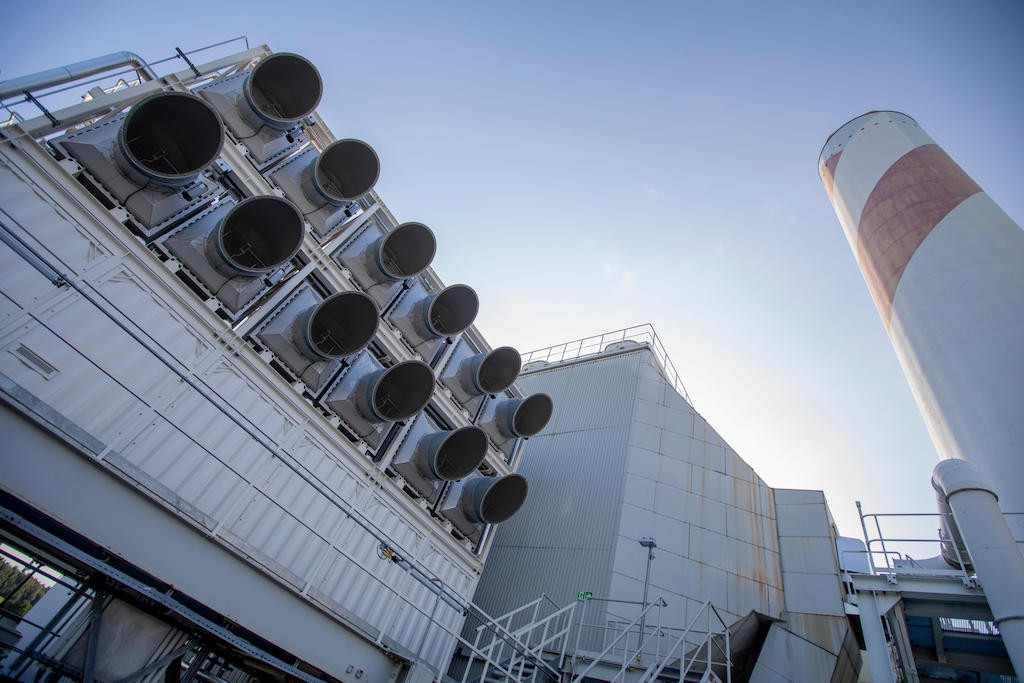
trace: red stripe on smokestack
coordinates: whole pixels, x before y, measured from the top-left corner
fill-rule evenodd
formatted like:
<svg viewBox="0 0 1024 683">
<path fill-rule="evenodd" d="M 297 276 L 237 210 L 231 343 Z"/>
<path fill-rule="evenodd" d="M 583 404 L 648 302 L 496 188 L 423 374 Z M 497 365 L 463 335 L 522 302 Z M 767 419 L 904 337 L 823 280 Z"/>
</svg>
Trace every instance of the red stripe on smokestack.
<svg viewBox="0 0 1024 683">
<path fill-rule="evenodd" d="M 938 145 L 928 144 L 915 148 L 896 161 L 879 180 L 866 201 L 858 228 L 857 256 L 863 267 L 869 288 L 887 326 L 890 322 L 893 296 L 903 272 L 919 246 L 935 226 L 954 208 L 968 197 L 982 190 Z"/>
<path fill-rule="evenodd" d="M 842 152 L 843 151 L 839 151 L 824 161 L 821 170 L 821 176 L 826 189 L 831 199 L 833 196 L 833 187 L 835 170 Z"/>
</svg>

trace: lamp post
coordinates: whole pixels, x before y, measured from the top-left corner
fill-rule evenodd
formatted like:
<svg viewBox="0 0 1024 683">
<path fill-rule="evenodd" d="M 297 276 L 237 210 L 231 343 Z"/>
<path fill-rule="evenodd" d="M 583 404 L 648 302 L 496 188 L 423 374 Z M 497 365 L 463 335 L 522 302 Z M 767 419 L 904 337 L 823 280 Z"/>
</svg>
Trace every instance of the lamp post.
<svg viewBox="0 0 1024 683">
<path fill-rule="evenodd" d="M 642 604 L 642 611 L 640 625 L 640 631 L 638 645 L 638 653 L 642 651 L 642 647 L 644 640 L 649 583 L 651 562 L 654 557 L 653 551 L 656 546 L 656 540 L 652 537 L 644 537 L 639 540 L 641 546 L 647 548 L 648 553 L 643 595 Z"/>
</svg>

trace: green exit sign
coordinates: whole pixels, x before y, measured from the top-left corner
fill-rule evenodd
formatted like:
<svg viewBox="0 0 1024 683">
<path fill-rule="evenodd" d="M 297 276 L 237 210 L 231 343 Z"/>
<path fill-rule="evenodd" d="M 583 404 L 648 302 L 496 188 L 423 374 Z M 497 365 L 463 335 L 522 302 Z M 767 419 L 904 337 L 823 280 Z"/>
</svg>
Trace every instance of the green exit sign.
<svg viewBox="0 0 1024 683">
<path fill-rule="evenodd" d="M 590 599 L 594 596 L 592 591 L 579 591 L 577 595 L 577 599 L 581 601 L 584 600 Z"/>
</svg>

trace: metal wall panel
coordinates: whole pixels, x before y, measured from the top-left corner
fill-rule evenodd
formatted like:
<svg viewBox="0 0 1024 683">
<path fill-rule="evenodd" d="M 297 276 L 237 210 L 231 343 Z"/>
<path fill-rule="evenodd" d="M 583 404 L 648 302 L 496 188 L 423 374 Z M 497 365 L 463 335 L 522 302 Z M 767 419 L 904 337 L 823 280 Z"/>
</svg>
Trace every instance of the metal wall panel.
<svg viewBox="0 0 1024 683">
<path fill-rule="evenodd" d="M 725 617 L 737 620 L 752 609 L 778 618 L 782 613 L 782 584 L 771 492 L 707 422 L 670 386 L 648 349 L 547 366 L 519 378 L 520 385 L 529 392 L 544 391 L 552 395 L 557 409 L 545 433 L 526 442 L 519 469 L 530 478 L 531 492 L 517 517 L 497 529 L 493 548 L 477 592 L 477 602 L 497 615 L 535 598 L 542 590 L 563 605 L 583 589 L 617 600 L 641 601 L 647 556 L 638 540 L 653 535 L 659 543 L 651 567 L 650 600 L 662 595 L 669 604 L 658 617 L 663 625 L 682 629 L 703 601 L 710 599 Z M 640 612 L 635 604 L 588 603 L 588 622 L 632 618 Z"/>
<path fill-rule="evenodd" d="M 365 470 L 352 462 L 352 454 L 323 439 L 321 431 L 304 425 L 310 417 L 296 410 L 295 400 L 267 368 L 255 374 L 247 359 L 214 339 L 155 270 L 132 255 L 89 259 L 100 253 L 74 225 L 9 174 L 3 191 L 42 206 L 21 211 L 27 220 L 40 220 L 39 213 L 65 233 L 61 248 L 90 267 L 79 283 L 93 302 L 71 287 L 57 288 L 6 246 L 2 246 L 4 319 L 0 328 L 0 379 L 6 392 L 13 392 L 57 422 L 105 466 L 285 584 L 343 618 L 373 640 L 386 628 L 386 639 L 407 654 L 423 647 L 424 656 L 437 667 L 450 648 L 450 638 L 436 626 L 428 628 L 435 595 L 396 564 L 379 556 L 378 541 L 349 518 L 342 508 L 358 509 L 412 561 L 426 552 L 431 570 L 449 587 L 468 597 L 474 585 L 473 562 L 455 560 L 450 549 L 424 539 L 445 531 L 425 515 L 385 501 L 392 493 L 367 494 Z M 455 628 L 463 617 L 450 607 L 439 608 L 434 617 Z"/>
<path fill-rule="evenodd" d="M 38 421 L 93 460 L 89 464 L 111 482 L 131 484 L 131 495 L 152 502 L 196 532 L 196 544 L 216 543 L 227 558 L 241 559 L 310 608 L 311 603 L 377 643 L 440 668 L 453 643 L 440 624 L 459 629 L 463 617 L 393 559 L 398 554 L 459 596 L 471 597 L 486 552 L 454 538 L 445 524 L 412 499 L 328 416 L 247 335 L 262 313 L 254 310 L 252 320 L 226 317 L 177 270 L 179 264 L 150 240 L 138 237 L 138 220 L 82 174 L 80 165 L 13 127 L 18 143 L 0 149 L 0 214 L 6 244 L 0 246 L 0 387 L 25 421 Z M 257 304 L 265 314 L 304 278 L 331 292 L 357 287 L 327 254 L 335 249 L 308 233 L 292 265 Z M 268 191 L 267 181 L 229 144 L 222 158 L 233 170 L 230 181 L 214 170 L 203 181 L 226 196 Z M 381 325 L 374 348 L 398 362 L 412 355 L 392 329 Z M 439 391 L 434 404 L 456 427 L 471 419 Z M 380 225 L 392 228 L 397 222 L 371 192 Z M 430 291 L 444 287 L 429 268 L 418 279 Z M 482 351 L 489 348 L 472 328 L 466 333 Z M 500 475 L 512 469 L 491 454 Z M 323 141 L 334 136 L 317 122 Z M 132 101 L 129 93 L 115 96 L 122 104 Z M 153 85 L 154 90 L 186 87 Z"/>
<path fill-rule="evenodd" d="M 551 421 L 542 433 L 525 441 L 518 470 L 530 480 L 530 490 L 525 503 L 516 516 L 496 528 L 494 541 L 475 600 L 491 614 L 502 614 L 535 598 L 544 590 L 561 605 L 574 598 L 578 590 L 592 590 L 596 596 L 608 593 L 614 542 L 623 490 L 626 461 L 622 456 L 627 447 L 642 353 L 628 353 L 594 362 L 584 362 L 519 377 L 519 384 L 526 393 L 543 392 L 550 394 L 556 406 Z"/>
<path fill-rule="evenodd" d="M 10 222 L 9 229 L 25 229 L 29 228 L 38 245 L 43 246 L 57 257 L 63 266 L 73 272 L 81 272 L 111 256 L 113 252 L 95 238 L 82 226 L 70 218 L 64 210 L 50 198 L 39 192 L 29 183 L 22 180 L 21 171 L 17 171 L 0 159 L 0 205 L 5 224 Z M 5 279 L 9 273 L 5 270 Z"/>
</svg>

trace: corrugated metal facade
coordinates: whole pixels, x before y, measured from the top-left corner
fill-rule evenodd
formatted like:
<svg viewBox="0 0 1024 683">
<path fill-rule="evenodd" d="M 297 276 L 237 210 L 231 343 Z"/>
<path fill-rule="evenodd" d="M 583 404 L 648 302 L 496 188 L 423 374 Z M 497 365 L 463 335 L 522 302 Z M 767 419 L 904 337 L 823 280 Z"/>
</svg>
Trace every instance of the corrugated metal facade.
<svg viewBox="0 0 1024 683">
<path fill-rule="evenodd" d="M 451 525 L 431 515 L 385 471 L 388 454 L 381 450 L 375 463 L 301 394 L 303 387 L 287 381 L 238 333 L 212 312 L 217 302 L 199 300 L 175 275 L 175 263 L 165 264 L 125 227 L 123 209 L 108 210 L 73 177 L 29 137 L 0 154 L 0 213 L 6 238 L 22 243 L 22 252 L 0 243 L 0 388 L 38 422 L 71 443 L 107 473 L 124 482 L 271 577 L 298 599 L 313 603 L 355 631 L 404 656 L 441 670 L 454 643 L 431 619 L 457 631 L 464 617 L 390 558 L 395 553 L 465 600 L 471 597 L 486 551 L 450 534 Z M 319 265 L 318 276 L 335 290 L 355 289 L 307 234 L 305 259 Z M 375 340 L 392 359 L 414 356 L 384 322 Z M 439 389 L 433 396 L 435 407 L 458 427 L 469 420 Z M 499 475 L 511 471 L 502 454 L 492 450 L 487 457 Z M 56 286 L 46 268 L 66 276 L 73 286 Z M 8 467 L 31 454 L 7 453 Z M 45 267 L 33 266 L 24 250 L 37 254 Z M 473 344 L 487 347 L 472 329 Z M 241 157 L 230 162 L 237 168 L 248 162 Z M 243 625 L 259 634 L 258 623 Z M 355 520 L 376 530 L 372 535 Z"/>
<path fill-rule="evenodd" d="M 546 391 L 556 400 L 556 414 L 548 428 L 523 446 L 520 469 L 530 477 L 531 493 L 517 519 L 496 529 L 493 550 L 478 587 L 477 602 L 492 613 L 501 614 L 545 592 L 562 605 L 575 599 L 578 591 L 590 590 L 598 597 L 640 602 L 648 553 L 637 543 L 641 537 L 655 537 L 658 546 L 651 567 L 649 600 L 661 596 L 669 603 L 660 616 L 662 625 L 682 628 L 708 598 L 729 622 L 754 611 L 779 618 L 782 614 L 782 584 L 772 491 L 667 382 L 648 348 L 641 349 L 557 364 L 528 373 L 519 382 L 528 391 Z M 594 602 L 587 605 L 587 623 L 626 623 L 640 612 L 638 605 Z M 584 634 L 584 647 L 595 647 L 600 639 L 595 631 Z"/>
<path fill-rule="evenodd" d="M 581 590 L 590 590 L 600 597 L 609 591 L 626 464 L 622 456 L 628 443 L 642 354 L 630 353 L 599 361 L 577 363 L 558 371 L 536 373 L 521 377 L 520 385 L 528 392 L 548 392 L 555 404 L 555 412 L 545 431 L 527 441 L 518 468 L 531 482 L 527 500 L 516 516 L 496 529 L 495 538 L 475 601 L 490 614 L 500 615 L 545 593 L 560 604 L 566 604 Z"/>
</svg>

